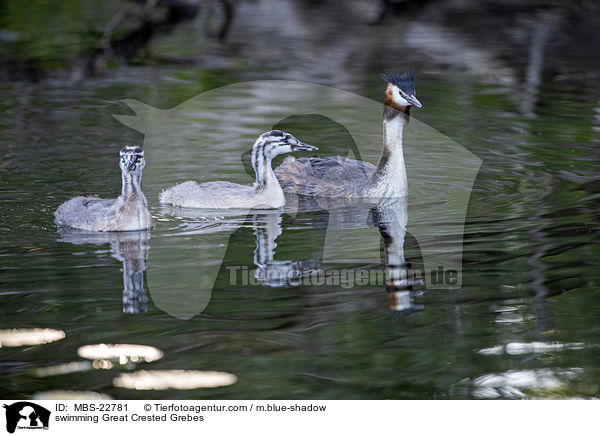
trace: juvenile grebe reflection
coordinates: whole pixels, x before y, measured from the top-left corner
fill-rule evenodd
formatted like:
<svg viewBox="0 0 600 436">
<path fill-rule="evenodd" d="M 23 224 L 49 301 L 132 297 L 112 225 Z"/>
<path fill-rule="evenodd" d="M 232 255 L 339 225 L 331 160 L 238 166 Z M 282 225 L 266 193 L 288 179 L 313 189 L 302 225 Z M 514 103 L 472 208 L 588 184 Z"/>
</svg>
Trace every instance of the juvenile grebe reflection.
<svg viewBox="0 0 600 436">
<path fill-rule="evenodd" d="M 110 244 L 110 253 L 112 257 L 122 262 L 123 284 L 123 313 L 146 313 L 148 299 L 143 280 L 143 273 L 146 269 L 146 263 L 149 247 L 148 242 L 150 235 L 148 231 L 131 232 L 87 234 L 72 232 L 61 232 L 60 241 L 67 242 L 78 245 L 85 244 Z"/>
<path fill-rule="evenodd" d="M 284 287 L 293 286 L 303 276 L 318 268 L 318 261 L 312 260 L 303 261 L 283 260 L 274 260 L 274 256 L 277 245 L 276 238 L 282 234 L 282 230 L 281 226 L 282 216 L 281 212 L 277 211 L 269 214 L 254 215 L 252 219 L 256 238 L 256 247 L 254 251 L 254 263 L 257 268 L 254 275 L 256 280 L 269 287 Z"/>
</svg>

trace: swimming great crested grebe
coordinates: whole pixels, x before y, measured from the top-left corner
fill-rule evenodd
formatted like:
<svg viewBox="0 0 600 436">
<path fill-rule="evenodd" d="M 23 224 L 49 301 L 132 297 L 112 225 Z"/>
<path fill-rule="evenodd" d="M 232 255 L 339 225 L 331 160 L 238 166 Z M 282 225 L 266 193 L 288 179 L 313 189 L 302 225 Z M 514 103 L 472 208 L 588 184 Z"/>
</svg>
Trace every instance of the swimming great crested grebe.
<svg viewBox="0 0 600 436">
<path fill-rule="evenodd" d="M 200 184 L 194 181 L 185 182 L 161 192 L 159 202 L 184 207 L 220 209 L 233 208 L 266 209 L 285 206 L 285 197 L 283 191 L 276 178 L 271 165 L 272 159 L 280 154 L 303 150 L 312 151 L 318 148 L 304 143 L 290 134 L 276 129 L 262 134 L 256 141 L 253 147 L 252 158 L 252 164 L 256 174 L 255 183 L 251 186 L 242 185 L 224 181 L 214 181 Z"/>
<path fill-rule="evenodd" d="M 120 159 L 119 164 L 122 171 L 122 193 L 117 199 L 102 199 L 95 197 L 76 197 L 62 204 L 55 213 L 56 223 L 61 226 L 90 231 L 130 231 L 146 229 L 152 227 L 152 219 L 147 206 L 147 201 L 141 189 L 141 183 L 142 171 L 145 165 L 144 152 L 139 146 L 126 146 L 120 152 Z"/>
<path fill-rule="evenodd" d="M 275 173 L 284 191 L 305 195 L 329 197 L 364 198 L 386 198 L 403 197 L 407 195 L 407 179 L 403 153 L 402 137 L 404 125 L 409 121 L 410 106 L 423 107 L 415 97 L 414 74 L 407 72 L 403 73 L 389 72 L 382 76 L 387 83 L 383 116 L 383 149 L 377 167 L 367 162 L 354 160 L 342 157 L 312 158 L 299 158 L 287 157 L 281 165 L 275 169 Z"/>
</svg>

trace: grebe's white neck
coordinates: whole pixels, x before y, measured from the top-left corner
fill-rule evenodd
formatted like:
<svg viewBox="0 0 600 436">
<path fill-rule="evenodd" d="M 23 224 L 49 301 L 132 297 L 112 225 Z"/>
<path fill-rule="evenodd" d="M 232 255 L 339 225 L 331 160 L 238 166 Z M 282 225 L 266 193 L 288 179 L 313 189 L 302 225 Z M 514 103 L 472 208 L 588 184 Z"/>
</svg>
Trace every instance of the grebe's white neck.
<svg viewBox="0 0 600 436">
<path fill-rule="evenodd" d="M 132 172 L 122 171 L 122 192 L 120 197 L 116 201 L 113 207 L 118 211 L 118 220 L 121 222 L 119 230 L 133 230 L 146 229 L 152 227 L 152 219 L 147 207 L 147 199 L 142 191 L 141 184 L 142 173 L 141 169 Z"/>
<path fill-rule="evenodd" d="M 126 199 L 134 195 L 142 194 L 141 184 L 142 172 L 141 170 L 132 172 L 122 171 L 122 189 L 121 198 Z"/>
<path fill-rule="evenodd" d="M 403 152 L 403 132 L 404 126 L 408 121 L 408 106 L 406 112 L 400 111 L 386 105 L 384 108 L 383 131 L 383 149 L 372 181 L 376 192 L 376 196 L 381 197 L 402 197 L 406 196 L 408 191 L 406 171 Z"/>
<path fill-rule="evenodd" d="M 279 183 L 276 177 L 272 168 L 272 159 L 266 156 L 262 156 L 259 161 L 258 165 L 253 165 L 256 174 L 256 178 L 253 186 L 256 192 L 257 191 L 271 190 L 275 187 L 279 187 Z"/>
<path fill-rule="evenodd" d="M 252 163 L 256 177 L 253 187 L 256 194 L 269 198 L 282 205 L 285 203 L 285 197 L 282 189 L 276 177 L 272 167 L 272 157 L 266 151 L 264 139 L 259 137 L 253 146 Z"/>
</svg>

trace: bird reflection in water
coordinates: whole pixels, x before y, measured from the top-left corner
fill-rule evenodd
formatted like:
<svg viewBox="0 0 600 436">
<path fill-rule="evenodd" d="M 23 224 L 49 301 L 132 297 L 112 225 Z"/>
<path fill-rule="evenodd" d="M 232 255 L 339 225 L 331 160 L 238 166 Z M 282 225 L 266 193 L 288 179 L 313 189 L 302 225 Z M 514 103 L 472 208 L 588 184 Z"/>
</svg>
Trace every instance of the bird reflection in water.
<svg viewBox="0 0 600 436">
<path fill-rule="evenodd" d="M 414 294 L 413 287 L 416 283 L 414 278 L 409 273 L 409 267 L 405 258 L 404 246 L 407 224 L 407 198 L 399 198 L 382 201 L 371 210 L 373 221 L 378 228 L 384 244 L 386 288 L 389 296 L 390 309 L 397 312 L 408 313 L 419 310 L 423 306 L 414 304 Z"/>
<path fill-rule="evenodd" d="M 292 202 L 299 213 L 320 210 L 328 211 L 327 215 L 321 216 L 329 221 L 313 224 L 324 229 L 326 234 L 324 242 L 323 265 L 345 263 L 378 265 L 380 257 L 380 245 L 375 233 L 362 231 L 371 227 L 377 228 L 383 242 L 384 259 L 385 287 L 389 297 L 389 308 L 396 313 L 407 314 L 422 309 L 422 305 L 415 304 L 414 299 L 416 293 L 414 287 L 422 283 L 411 269 L 405 258 L 404 244 L 407 230 L 408 215 L 406 198 L 364 199 L 347 199 L 297 196 Z M 381 281 L 374 282 L 372 278 L 378 275 L 369 275 L 371 286 L 380 285 Z"/>
<path fill-rule="evenodd" d="M 61 235 L 60 241 L 78 245 L 83 244 L 110 244 L 110 252 L 112 257 L 122 262 L 123 282 L 123 313 L 146 313 L 148 298 L 143 282 L 143 273 L 146 268 L 146 262 L 148 255 L 150 231 L 110 232 L 94 234 L 88 234 L 63 231 Z"/>
<path fill-rule="evenodd" d="M 320 266 L 318 260 L 274 260 L 274 256 L 277 245 L 276 238 L 283 233 L 281 228 L 282 215 L 280 211 L 274 211 L 270 213 L 253 215 L 252 219 L 256 241 L 256 247 L 254 251 L 254 263 L 257 268 L 254 273 L 254 278 L 265 286 L 272 287 L 287 287 L 297 285 L 302 277 L 310 274 Z"/>
</svg>

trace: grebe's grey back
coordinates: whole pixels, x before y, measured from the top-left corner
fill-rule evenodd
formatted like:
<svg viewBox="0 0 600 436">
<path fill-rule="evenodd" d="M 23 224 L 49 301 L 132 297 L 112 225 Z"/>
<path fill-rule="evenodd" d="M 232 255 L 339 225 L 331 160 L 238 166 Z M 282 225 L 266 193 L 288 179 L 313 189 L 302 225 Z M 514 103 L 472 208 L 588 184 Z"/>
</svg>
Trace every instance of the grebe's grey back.
<svg viewBox="0 0 600 436">
<path fill-rule="evenodd" d="M 185 207 L 219 209 L 235 208 L 262 209 L 278 208 L 285 206 L 285 196 L 273 171 L 271 163 L 273 158 L 280 154 L 303 150 L 317 150 L 317 147 L 306 144 L 297 139 L 291 134 L 277 130 L 273 130 L 262 134 L 256 141 L 253 147 L 252 158 L 252 163 L 256 176 L 256 180 L 252 186 L 242 185 L 225 181 L 214 181 L 200 184 L 194 181 L 185 182 L 165 190 L 160 195 L 160 202 L 177 206 Z"/>
<path fill-rule="evenodd" d="M 298 158 L 289 157 L 274 171 L 284 191 L 304 195 L 329 197 L 366 198 L 392 198 L 407 196 L 407 180 L 403 152 L 403 127 L 409 121 L 410 106 L 421 107 L 421 103 L 415 98 L 414 74 L 407 72 L 403 73 L 389 72 L 382 76 L 387 83 L 385 94 L 383 121 L 383 149 L 377 166 L 365 162 L 342 157 L 312 158 Z"/>
<path fill-rule="evenodd" d="M 147 201 L 142 191 L 141 186 L 142 171 L 145 166 L 144 152 L 139 146 L 126 146 L 121 150 L 119 163 L 122 173 L 122 193 L 117 199 L 102 199 L 95 197 L 76 197 L 62 204 L 55 213 L 57 225 L 88 231 L 129 231 L 149 229 L 152 225 L 152 219 L 148 210 Z"/>
</svg>

